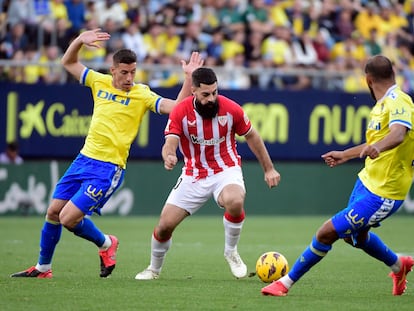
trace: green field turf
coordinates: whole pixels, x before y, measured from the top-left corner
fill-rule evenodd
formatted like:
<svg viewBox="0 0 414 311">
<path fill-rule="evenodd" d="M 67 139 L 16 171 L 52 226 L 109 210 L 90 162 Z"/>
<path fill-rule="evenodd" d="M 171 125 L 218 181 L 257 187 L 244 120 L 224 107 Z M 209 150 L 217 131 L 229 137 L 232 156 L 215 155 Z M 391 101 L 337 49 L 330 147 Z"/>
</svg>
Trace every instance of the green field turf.
<svg viewBox="0 0 414 311">
<path fill-rule="evenodd" d="M 414 310 L 414 273 L 410 274 L 408 288 L 404 296 L 396 297 L 391 295 L 392 281 L 387 275 L 389 271 L 386 266 L 340 241 L 335 244 L 333 250 L 320 264 L 316 266 L 293 287 L 287 297 L 276 297 L 262 296 L 260 290 L 265 284 L 255 277 L 238 280 L 233 278 L 223 256 L 223 232 L 221 216 L 194 216 L 185 220 L 175 233 L 172 247 L 169 252 L 160 279 L 153 281 L 135 281 L 134 275 L 149 264 L 150 238 L 157 217 L 94 217 L 95 222 L 104 232 L 117 235 L 120 241 L 117 266 L 111 278 L 99 279 L 99 260 L 96 247 L 64 230 L 55 254 L 53 269 L 54 279 L 21 279 L 8 277 L 11 273 L 22 270 L 35 263 L 37 259 L 40 231 L 43 221 L 42 217 L 0 217 L 0 227 L 1 237 L 0 310 L 52 310 L 56 311 L 73 310 L 246 310 L 252 311 L 267 310 L 328 310 L 332 311 L 367 310 Z M 274 250 L 283 253 L 291 264 L 309 243 L 314 233 L 326 217 L 307 217 L 258 217 L 250 216 L 246 220 L 238 250 L 250 270 L 254 271 L 256 260 L 264 252 Z M 414 217 L 397 215 L 383 223 L 382 227 L 375 230 L 392 249 L 399 253 L 414 255 Z"/>
</svg>

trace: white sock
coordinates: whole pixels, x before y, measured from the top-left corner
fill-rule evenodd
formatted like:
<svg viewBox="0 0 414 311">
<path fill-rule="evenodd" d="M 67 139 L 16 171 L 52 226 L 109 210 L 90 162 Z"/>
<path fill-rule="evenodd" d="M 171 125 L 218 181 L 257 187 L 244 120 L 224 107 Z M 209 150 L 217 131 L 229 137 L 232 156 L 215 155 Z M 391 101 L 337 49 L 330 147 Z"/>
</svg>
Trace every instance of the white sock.
<svg viewBox="0 0 414 311">
<path fill-rule="evenodd" d="M 152 234 L 151 245 L 151 256 L 150 269 L 158 273 L 161 271 L 165 256 L 170 247 L 172 243 L 172 239 L 171 237 L 168 241 L 162 242 L 158 241 Z"/>
<path fill-rule="evenodd" d="M 35 267 L 38 271 L 43 272 L 45 272 L 51 269 L 51 264 L 44 264 L 40 265 L 38 262 Z"/>
<path fill-rule="evenodd" d="M 401 268 L 401 262 L 399 258 L 399 256 L 397 260 L 391 267 L 390 265 L 390 267 L 392 271 L 392 272 L 396 273 L 400 272 Z"/>
<path fill-rule="evenodd" d="M 237 252 L 237 245 L 239 241 L 242 228 L 244 221 L 238 223 L 234 223 L 229 221 L 224 217 L 223 216 L 223 221 L 225 237 L 224 252 L 224 254 L 228 254 L 236 250 Z"/>
<path fill-rule="evenodd" d="M 98 248 L 101 250 L 106 250 L 112 245 L 112 241 L 109 236 L 105 234 L 104 237 L 105 235 L 105 240 L 102 246 Z"/>
<path fill-rule="evenodd" d="M 292 288 L 291 287 L 294 283 L 294 281 L 287 275 L 286 275 L 279 279 L 279 281 L 288 289 Z"/>
</svg>

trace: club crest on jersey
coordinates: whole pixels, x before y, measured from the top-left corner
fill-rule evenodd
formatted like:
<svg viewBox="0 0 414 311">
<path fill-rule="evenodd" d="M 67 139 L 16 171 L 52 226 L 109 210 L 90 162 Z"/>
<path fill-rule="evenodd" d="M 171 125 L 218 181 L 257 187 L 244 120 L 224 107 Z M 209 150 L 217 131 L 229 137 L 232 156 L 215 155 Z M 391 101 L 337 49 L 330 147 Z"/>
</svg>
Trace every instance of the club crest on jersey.
<svg viewBox="0 0 414 311">
<path fill-rule="evenodd" d="M 225 126 L 226 125 L 228 120 L 227 121 L 227 116 L 218 116 L 218 121 L 221 126 Z"/>
</svg>

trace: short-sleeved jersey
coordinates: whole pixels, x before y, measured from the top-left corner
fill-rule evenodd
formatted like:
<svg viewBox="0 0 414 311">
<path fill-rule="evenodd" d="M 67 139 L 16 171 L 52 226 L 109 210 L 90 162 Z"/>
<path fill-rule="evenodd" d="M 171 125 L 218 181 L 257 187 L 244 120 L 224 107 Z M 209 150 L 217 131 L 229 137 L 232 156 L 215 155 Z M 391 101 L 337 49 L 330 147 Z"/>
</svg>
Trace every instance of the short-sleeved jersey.
<svg viewBox="0 0 414 311">
<path fill-rule="evenodd" d="M 371 145 L 383 139 L 390 131 L 390 127 L 394 124 L 400 124 L 408 128 L 408 130 L 402 143 L 396 147 L 386 151 L 381 152 L 378 158 L 374 159 L 367 157 L 365 161 L 365 166 L 359 174 L 360 179 L 367 188 L 376 195 L 391 199 L 400 200 L 404 200 L 411 186 L 413 178 L 414 148 L 414 133 L 413 129 L 414 119 L 414 106 L 411 98 L 395 85 L 386 92 L 383 98 L 377 101 L 370 114 L 370 119 L 366 133 L 366 143 Z"/>
<path fill-rule="evenodd" d="M 112 76 L 99 73 L 90 69 L 86 68 L 81 76 L 80 83 L 91 88 L 94 104 L 92 118 L 89 130 L 83 147 L 80 152 L 84 155 L 94 159 L 115 164 L 125 168 L 131 144 L 136 136 L 143 117 L 147 110 L 159 113 L 159 104 L 162 97 L 151 91 L 148 86 L 141 84 L 134 85 L 129 92 L 122 91 L 114 87 L 112 83 Z"/>
<path fill-rule="evenodd" d="M 218 96 L 219 107 L 217 115 L 211 119 L 203 119 L 196 111 L 194 107 L 194 96 L 189 97 L 176 106 L 170 114 L 168 122 L 165 129 L 165 136 L 174 135 L 179 136 L 179 147 L 181 152 L 184 156 L 184 163 L 183 172 L 187 175 L 197 178 L 204 178 L 223 171 L 224 169 L 235 166 L 241 166 L 241 159 L 237 152 L 236 135 L 243 136 L 247 134 L 251 128 L 251 123 L 241 107 L 235 102 L 223 96 Z"/>
</svg>

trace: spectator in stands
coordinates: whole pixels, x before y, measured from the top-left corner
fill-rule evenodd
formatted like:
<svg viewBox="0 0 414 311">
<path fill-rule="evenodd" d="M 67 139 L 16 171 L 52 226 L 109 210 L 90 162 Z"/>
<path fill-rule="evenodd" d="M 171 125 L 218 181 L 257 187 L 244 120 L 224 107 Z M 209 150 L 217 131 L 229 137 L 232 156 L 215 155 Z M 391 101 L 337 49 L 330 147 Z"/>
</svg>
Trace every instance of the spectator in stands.
<svg viewBox="0 0 414 311">
<path fill-rule="evenodd" d="M 67 0 L 64 2 L 67 9 L 68 17 L 71 23 L 70 30 L 70 31 L 75 37 L 79 34 L 81 29 L 85 27 L 86 19 L 86 8 L 83 0 Z"/>
<path fill-rule="evenodd" d="M 169 57 L 174 59 L 179 60 L 177 56 L 178 50 L 180 46 L 181 42 L 181 38 L 177 33 L 176 27 L 173 23 L 166 28 L 166 30 L 161 35 L 161 41 L 163 44 L 163 49 L 162 47 L 163 54 Z"/>
<path fill-rule="evenodd" d="M 187 25 L 185 29 L 185 33 L 181 37 L 181 42 L 177 52 L 180 59 L 187 59 L 193 51 L 199 51 L 202 55 L 205 59 L 205 50 L 208 43 L 205 36 L 202 32 L 200 23 L 195 21 L 190 21 Z"/>
<path fill-rule="evenodd" d="M 0 45 L 0 58 L 4 58 L 8 59 L 13 57 L 16 52 L 20 50 L 25 50 L 29 44 L 29 38 L 25 32 L 25 24 L 21 22 L 17 22 L 11 26 L 10 32 L 8 32 L 3 41 Z"/>
<path fill-rule="evenodd" d="M 366 41 L 365 39 L 365 48 L 367 52 L 368 56 L 372 56 L 381 54 L 382 53 L 382 49 L 378 39 L 377 33 L 377 29 L 376 28 L 372 28 L 374 29 L 371 29 L 370 36 Z"/>
<path fill-rule="evenodd" d="M 103 41 L 101 45 L 98 47 L 83 45 L 82 46 L 79 52 L 79 58 L 84 62 L 91 64 L 91 66 L 99 70 L 101 65 L 104 63 L 105 57 L 107 53 L 106 50 L 106 41 Z M 96 19 L 89 19 L 86 23 L 85 31 L 94 29 L 99 28 L 98 23 Z"/>
<path fill-rule="evenodd" d="M 173 87 L 180 84 L 180 77 L 178 73 L 170 69 L 175 64 L 173 59 L 166 55 L 161 55 L 158 59 L 158 64 L 164 67 L 159 70 L 153 71 L 150 75 L 148 83 L 151 88 L 157 88 L 161 87 L 168 88 Z"/>
<path fill-rule="evenodd" d="M 248 34 L 245 43 L 244 42 L 246 59 L 247 64 L 252 60 L 261 60 L 262 54 L 262 44 L 264 36 L 263 32 L 259 31 L 253 31 Z"/>
<path fill-rule="evenodd" d="M 270 33 L 273 26 L 269 19 L 269 15 L 268 10 L 266 6 L 265 0 L 251 0 L 245 12 L 244 17 L 246 23 L 249 31 L 261 31 L 264 33 Z"/>
<path fill-rule="evenodd" d="M 70 21 L 66 19 L 62 18 L 56 20 L 56 44 L 59 48 L 62 51 L 66 50 L 69 44 L 72 40 L 74 37 L 70 30 Z"/>
<path fill-rule="evenodd" d="M 245 31 L 245 27 L 244 16 L 245 8 L 242 7 L 241 1 L 235 0 L 220 0 L 216 2 L 217 14 L 218 14 L 220 25 L 223 29 L 223 31 L 227 34 L 234 32 L 241 31 Z"/>
<path fill-rule="evenodd" d="M 311 24 L 311 19 L 309 15 L 307 10 L 309 5 L 305 1 L 299 0 L 295 0 L 291 8 L 287 7 L 285 11 L 289 19 L 290 26 L 294 35 L 294 36 L 298 37 L 302 35 L 305 31 L 309 31 Z"/>
<path fill-rule="evenodd" d="M 207 45 L 206 49 L 207 57 L 210 58 L 215 58 L 216 60 L 220 60 L 222 56 L 223 52 L 223 44 L 224 36 L 223 29 L 221 27 L 215 28 L 212 33 L 212 38 L 211 42 Z"/>
<path fill-rule="evenodd" d="M 221 58 L 223 62 L 227 62 L 229 60 L 233 59 L 237 55 L 241 53 L 244 54 L 245 52 L 245 40 L 246 36 L 245 32 L 241 31 L 237 31 L 231 35 L 226 37 L 222 44 L 223 52 L 222 50 Z"/>
<path fill-rule="evenodd" d="M 131 23 L 126 29 L 126 30 L 122 35 L 122 40 L 124 47 L 131 50 L 135 52 L 137 57 L 137 61 L 140 63 L 144 60 L 148 53 L 147 47 L 145 43 L 144 42 L 143 36 L 139 30 L 138 25 L 135 23 Z"/>
<path fill-rule="evenodd" d="M 312 68 L 316 67 L 318 60 L 318 56 L 313 44 L 313 42 L 308 32 L 304 31 L 301 35 L 293 39 L 291 47 L 292 47 L 292 51 L 294 56 L 294 61 L 297 65 Z"/>
<path fill-rule="evenodd" d="M 15 164 L 19 165 L 23 163 L 23 159 L 19 154 L 19 147 L 17 142 L 9 142 L 6 147 L 5 151 L 0 154 L 0 164 Z"/>
<path fill-rule="evenodd" d="M 161 24 L 157 23 L 153 23 L 152 25 L 151 23 L 149 30 L 143 36 L 143 40 L 147 51 L 147 55 L 150 57 L 153 62 L 155 62 L 158 57 L 163 54 L 164 44 L 164 39 L 163 35 L 164 31 L 164 26 Z"/>
<path fill-rule="evenodd" d="M 24 67 L 22 66 L 10 66 L 5 68 L 5 72 L 8 80 L 13 83 L 23 83 L 24 81 Z M 24 62 L 25 60 L 25 55 L 23 50 L 18 50 L 16 51 L 15 51 L 11 60 L 17 63 L 20 62 Z"/>
<path fill-rule="evenodd" d="M 60 59 L 61 53 L 57 45 L 45 46 L 44 51 L 40 57 L 39 63 L 40 65 L 40 81 L 46 84 L 59 84 L 63 83 L 66 76 L 66 74 L 63 69 L 63 68 L 60 64 Z"/>
<path fill-rule="evenodd" d="M 232 58 L 225 60 L 223 68 L 223 72 L 220 76 L 220 84 L 223 89 L 233 89 L 237 90 L 242 89 L 248 89 L 251 85 L 251 81 L 248 74 L 246 73 L 245 60 L 245 56 L 244 52 L 237 52 Z"/>
<path fill-rule="evenodd" d="M 102 29 L 104 31 L 111 34 L 110 40 L 106 41 L 106 50 L 107 54 L 111 54 L 125 47 L 125 43 L 123 39 L 123 38 L 128 32 L 123 31 L 123 28 L 119 28 L 115 22 L 110 18 L 108 18 L 105 22 L 105 23 Z M 142 47 L 140 48 L 144 49 L 146 48 Z"/>
<path fill-rule="evenodd" d="M 24 69 L 24 78 L 23 82 L 27 84 L 34 84 L 40 82 L 41 75 L 39 63 L 40 56 L 40 52 L 34 44 L 29 44 L 26 50 L 25 51 L 25 59 L 28 63 L 28 64 L 24 66 L 23 71 Z"/>
<path fill-rule="evenodd" d="M 329 61 L 330 57 L 330 51 L 326 38 L 326 30 L 324 29 L 319 29 L 314 39 L 313 40 L 313 45 L 317 55 L 317 65 L 319 68 L 323 68 Z"/>
<path fill-rule="evenodd" d="M 373 1 L 368 1 L 356 15 L 354 20 L 354 24 L 356 28 L 361 34 L 365 39 L 369 39 L 373 29 L 376 29 L 378 34 L 379 27 L 382 21 L 379 15 L 379 8 L 377 3 Z"/>
<path fill-rule="evenodd" d="M 95 3 L 97 21 L 100 28 L 104 26 L 106 19 L 110 18 L 116 23 L 118 27 L 124 27 L 126 23 L 126 13 L 121 4 L 119 0 L 102 0 Z"/>
<path fill-rule="evenodd" d="M 38 21 L 35 9 L 34 0 L 15 0 L 10 2 L 8 9 L 7 16 L 7 24 L 11 27 L 16 24 L 23 24 L 25 29 L 26 34 L 35 38 L 37 34 L 37 23 Z"/>
<path fill-rule="evenodd" d="M 355 29 L 355 27 L 353 21 L 353 12 L 349 9 L 342 9 L 338 12 L 338 16 L 334 22 L 334 30 L 335 28 L 334 36 L 336 40 L 340 40 L 342 41 L 347 38 L 351 36 Z"/>
</svg>

